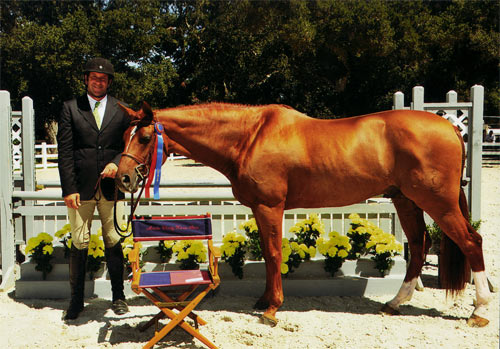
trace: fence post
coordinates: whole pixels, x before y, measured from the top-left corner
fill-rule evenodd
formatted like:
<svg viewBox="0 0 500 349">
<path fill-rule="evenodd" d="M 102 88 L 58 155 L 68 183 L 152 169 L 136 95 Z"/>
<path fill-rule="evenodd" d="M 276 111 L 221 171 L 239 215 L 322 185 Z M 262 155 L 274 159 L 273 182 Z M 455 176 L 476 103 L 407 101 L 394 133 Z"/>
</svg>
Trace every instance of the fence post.
<svg viewBox="0 0 500 349">
<path fill-rule="evenodd" d="M 458 99 L 457 94 L 455 91 L 451 90 L 446 94 L 446 102 L 449 103 L 457 103 Z"/>
<path fill-rule="evenodd" d="M 412 90 L 412 102 L 411 109 L 414 110 L 419 110 L 423 111 L 424 109 L 424 87 L 420 86 L 414 86 Z"/>
<path fill-rule="evenodd" d="M 48 159 L 47 144 L 46 142 L 42 142 L 41 145 L 41 149 L 42 169 L 47 169 L 48 167 Z"/>
<path fill-rule="evenodd" d="M 403 92 L 399 91 L 393 94 L 393 109 L 396 110 L 404 109 L 404 96 Z"/>
<path fill-rule="evenodd" d="M 33 100 L 27 96 L 22 99 L 22 110 L 21 123 L 22 127 L 21 131 L 22 147 L 22 170 L 23 176 L 22 189 L 26 191 L 34 191 L 36 186 L 35 173 L 35 133 Z M 23 219 L 24 227 L 20 233 L 16 232 L 16 240 L 26 241 L 33 235 L 34 229 L 33 225 L 34 223 L 33 217 L 24 217 Z M 24 201 L 24 206 L 33 206 L 33 201 Z M 22 236 L 23 232 L 25 236 Z"/>
<path fill-rule="evenodd" d="M 0 91 L 0 150 L 0 164 L 3 164 L 3 170 L 0 171 L 0 233 L 2 273 L 2 281 L 0 285 L 0 291 L 4 291 L 14 286 L 15 280 L 15 252 L 14 231 L 12 209 L 12 194 L 13 190 L 12 161 L 11 110 L 10 99 L 10 93 L 7 91 Z"/>
<path fill-rule="evenodd" d="M 474 85 L 471 89 L 471 97 L 472 105 L 471 118 L 468 124 L 468 136 L 467 149 L 468 151 L 466 171 L 466 176 L 471 179 L 468 189 L 469 208 L 471 212 L 471 220 L 479 220 L 481 217 L 481 180 L 482 158 L 482 137 L 483 121 L 484 87 L 480 85 Z"/>
</svg>

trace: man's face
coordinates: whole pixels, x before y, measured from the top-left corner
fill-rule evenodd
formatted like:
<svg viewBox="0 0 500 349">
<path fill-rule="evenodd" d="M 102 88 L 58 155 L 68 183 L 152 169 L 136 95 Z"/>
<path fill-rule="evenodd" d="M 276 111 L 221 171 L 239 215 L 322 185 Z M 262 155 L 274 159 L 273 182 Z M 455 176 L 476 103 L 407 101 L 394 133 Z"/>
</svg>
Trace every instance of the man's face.
<svg viewBox="0 0 500 349">
<path fill-rule="evenodd" d="M 106 95 L 108 87 L 110 86 L 111 82 L 108 75 L 104 73 L 94 72 L 90 72 L 88 76 L 85 76 L 85 82 L 87 86 L 87 93 L 92 97 L 96 99 L 102 99 Z"/>
</svg>

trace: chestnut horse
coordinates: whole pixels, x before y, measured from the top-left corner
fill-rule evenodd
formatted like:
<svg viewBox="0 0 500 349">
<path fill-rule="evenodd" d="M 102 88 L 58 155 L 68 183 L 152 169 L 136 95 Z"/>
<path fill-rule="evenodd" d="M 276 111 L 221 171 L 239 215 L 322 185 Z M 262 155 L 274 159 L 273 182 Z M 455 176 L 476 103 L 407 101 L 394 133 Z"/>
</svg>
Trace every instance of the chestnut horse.
<svg viewBox="0 0 500 349">
<path fill-rule="evenodd" d="M 126 146 L 116 176 L 116 183 L 122 191 L 135 192 L 140 186 L 141 179 L 150 162 L 154 146 L 155 123 L 163 124 L 164 130 L 163 137 L 166 151 L 181 154 L 218 170 L 230 180 L 235 199 L 251 208 L 258 225 L 266 268 L 266 289 L 255 305 L 260 309 L 267 309 L 262 317 L 263 322 L 274 325 L 278 322 L 275 315 L 283 301 L 282 281 L 280 273 L 283 213 L 286 209 L 303 208 L 334 207 L 358 203 L 373 196 L 383 194 L 392 199 L 409 243 L 411 259 L 404 281 L 397 295 L 381 309 L 384 313 L 397 314 L 400 304 L 411 299 L 427 253 L 431 243 L 423 217 L 424 210 L 436 221 L 444 232 L 442 247 L 442 286 L 452 293 L 457 293 L 464 288 L 472 270 L 476 288 L 477 302 L 473 313 L 468 320 L 470 326 L 484 326 L 489 322 L 485 317 L 485 309 L 490 297 L 483 258 L 481 237 L 468 223 L 468 209 L 461 183 L 465 155 L 463 141 L 459 133 L 449 122 L 434 114 L 420 111 L 396 110 L 336 120 L 322 120 L 311 118 L 289 107 L 279 105 L 247 106 L 217 103 L 158 110 L 153 110 L 145 103 L 139 112 L 123 107 L 133 122 L 124 136 Z"/>
</svg>

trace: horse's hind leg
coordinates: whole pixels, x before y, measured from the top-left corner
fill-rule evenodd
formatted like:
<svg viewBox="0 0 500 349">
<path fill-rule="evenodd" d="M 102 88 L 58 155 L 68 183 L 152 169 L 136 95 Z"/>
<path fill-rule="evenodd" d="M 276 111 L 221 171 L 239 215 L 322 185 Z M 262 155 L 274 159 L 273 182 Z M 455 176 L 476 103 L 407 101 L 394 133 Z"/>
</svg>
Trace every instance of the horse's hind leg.
<svg viewBox="0 0 500 349">
<path fill-rule="evenodd" d="M 491 295 L 485 270 L 482 248 L 482 237 L 475 231 L 459 209 L 458 208 L 447 213 L 438 215 L 433 217 L 446 235 L 450 240 L 442 249 L 442 272 L 447 278 L 442 282 L 444 287 L 453 292 L 459 291 L 465 287 L 465 282 L 468 281 L 467 275 L 469 270 L 467 264 L 465 264 L 465 271 L 460 273 L 451 259 L 448 260 L 443 256 L 443 248 L 450 249 L 456 244 L 467 260 L 473 274 L 476 290 L 476 301 L 475 310 L 467 322 L 469 326 L 476 327 L 482 327 L 490 323 L 486 318 L 486 309 L 490 299 Z"/>
<path fill-rule="evenodd" d="M 398 314 L 400 304 L 410 300 L 415 289 L 426 255 L 431 244 L 430 238 L 426 230 L 425 222 L 423 216 L 423 211 L 412 201 L 399 192 L 392 198 L 404 231 L 407 237 L 410 251 L 410 261 L 403 284 L 395 297 L 382 308 L 382 312 L 390 314 Z"/>
</svg>

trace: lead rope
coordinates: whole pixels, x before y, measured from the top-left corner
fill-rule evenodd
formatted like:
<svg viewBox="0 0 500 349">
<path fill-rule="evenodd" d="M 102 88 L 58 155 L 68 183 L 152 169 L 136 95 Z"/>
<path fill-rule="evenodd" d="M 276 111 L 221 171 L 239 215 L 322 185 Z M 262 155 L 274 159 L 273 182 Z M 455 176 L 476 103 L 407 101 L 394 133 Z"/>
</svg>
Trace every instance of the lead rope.
<svg viewBox="0 0 500 349">
<path fill-rule="evenodd" d="M 134 216 L 135 211 L 140 201 L 140 197 L 141 197 L 145 187 L 145 180 L 143 179 L 142 183 L 143 183 L 140 191 L 136 200 L 134 202 L 134 196 L 132 192 L 130 202 L 131 211 L 129 216 L 127 220 L 127 225 L 123 230 L 120 226 L 117 219 L 116 212 L 118 190 L 119 190 L 115 184 L 114 203 L 114 208 L 113 212 L 114 224 L 115 229 L 119 236 L 123 238 L 129 237 L 132 233 L 132 231 L 127 234 L 122 234 L 127 232 L 131 222 Z"/>
</svg>

